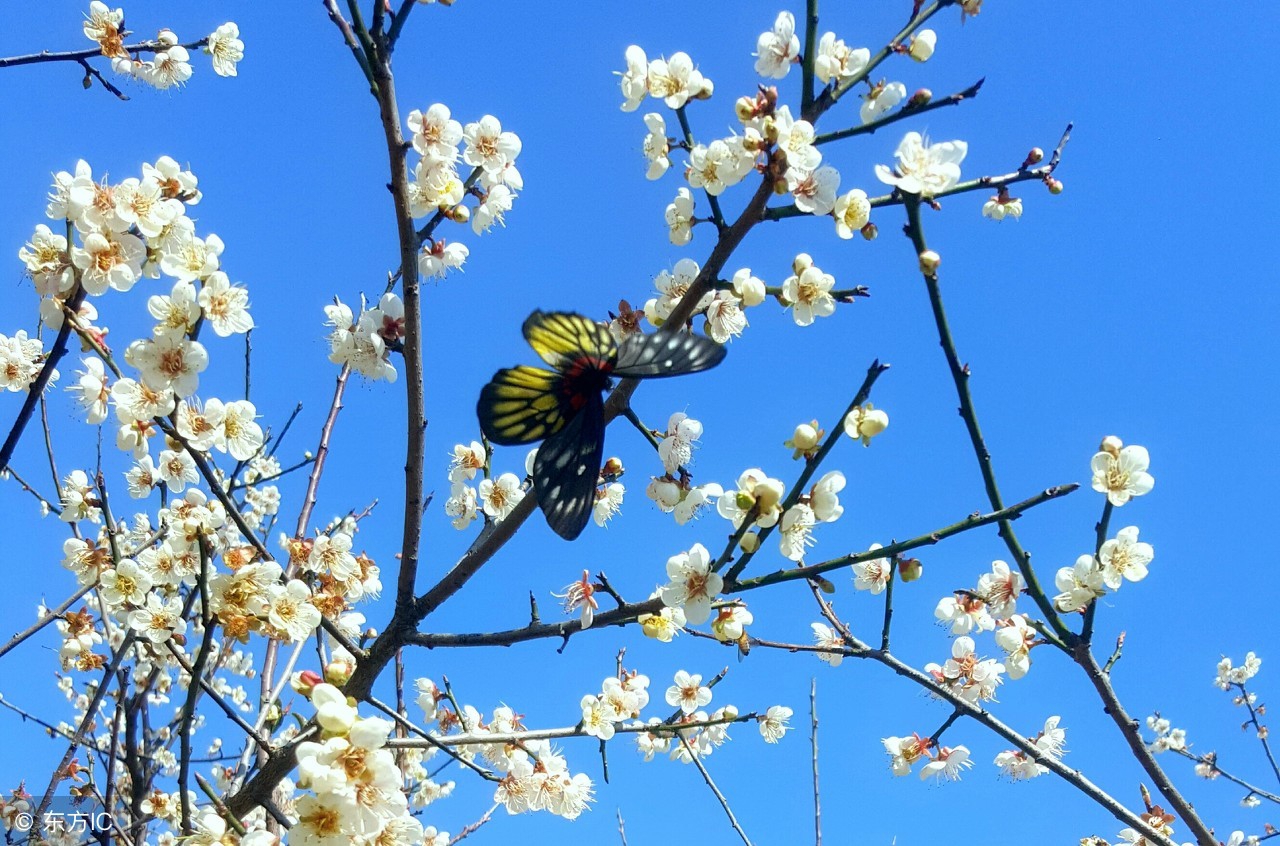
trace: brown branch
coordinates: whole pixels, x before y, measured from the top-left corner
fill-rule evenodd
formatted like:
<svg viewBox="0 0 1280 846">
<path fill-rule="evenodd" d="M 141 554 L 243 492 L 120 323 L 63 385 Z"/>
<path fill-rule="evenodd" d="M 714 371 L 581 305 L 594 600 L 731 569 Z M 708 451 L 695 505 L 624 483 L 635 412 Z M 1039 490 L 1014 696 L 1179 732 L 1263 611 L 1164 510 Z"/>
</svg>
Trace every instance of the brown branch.
<svg viewBox="0 0 1280 846">
<path fill-rule="evenodd" d="M 810 704 L 811 722 L 812 773 L 813 781 L 815 840 L 815 846 L 822 846 L 821 804 L 819 778 L 819 755 L 818 732 L 819 724 L 816 703 L 816 678 L 811 678 Z"/>
</svg>

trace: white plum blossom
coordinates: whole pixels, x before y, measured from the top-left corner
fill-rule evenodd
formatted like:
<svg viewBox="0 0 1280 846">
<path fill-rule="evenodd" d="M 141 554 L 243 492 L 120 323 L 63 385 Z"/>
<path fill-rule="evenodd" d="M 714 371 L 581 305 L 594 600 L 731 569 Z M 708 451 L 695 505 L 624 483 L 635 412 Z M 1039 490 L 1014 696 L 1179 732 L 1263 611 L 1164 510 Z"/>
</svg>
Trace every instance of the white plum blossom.
<svg viewBox="0 0 1280 846">
<path fill-rule="evenodd" d="M 963 770 L 973 767 L 969 749 L 961 745 L 954 747 L 942 747 L 935 758 L 926 763 L 920 770 L 920 777 L 923 781 L 935 776 L 937 780 L 959 781 Z"/>
<path fill-rule="evenodd" d="M 822 271 L 810 263 L 785 280 L 782 287 L 782 297 L 791 308 L 794 321 L 798 326 L 809 326 L 819 317 L 827 317 L 834 313 L 836 304 L 834 297 L 830 294 L 835 282 L 834 277 Z"/>
<path fill-rule="evenodd" d="M 754 510 L 755 517 L 754 522 L 758 528 L 767 528 L 776 525 L 781 517 L 780 505 L 785 488 L 780 480 L 770 477 L 757 467 L 743 471 L 737 481 L 737 489 L 720 496 L 717 501 L 717 509 L 720 515 L 734 524 L 735 528 L 740 527 L 748 514 Z"/>
<path fill-rule="evenodd" d="M 705 330 L 708 336 L 719 343 L 726 343 L 742 334 L 748 323 L 742 308 L 741 300 L 730 291 L 717 290 L 705 308 Z"/>
<path fill-rule="evenodd" d="M 157 321 L 153 329 L 154 336 L 171 336 L 179 338 L 191 332 L 200 317 L 200 310 L 196 288 L 190 281 L 177 280 L 168 295 L 156 294 L 148 298 L 147 304 L 148 312 Z"/>
<path fill-rule="evenodd" d="M 214 72 L 221 77 L 234 77 L 238 74 L 237 64 L 244 58 L 244 45 L 240 38 L 238 26 L 233 22 L 228 22 L 219 26 L 208 38 L 204 51 L 211 56 Z"/>
<path fill-rule="evenodd" d="M 868 94 L 864 95 L 863 101 L 860 107 L 860 118 L 863 125 L 871 123 L 896 106 L 906 98 L 907 94 L 905 86 L 902 82 L 890 82 L 875 86 Z"/>
<path fill-rule="evenodd" d="M 465 244 L 436 240 L 425 243 L 419 255 L 418 263 L 419 273 L 425 277 L 443 278 L 450 269 L 461 269 L 469 255 L 469 249 Z"/>
<path fill-rule="evenodd" d="M 654 283 L 658 296 L 645 302 L 644 312 L 649 322 L 656 326 L 660 326 L 689 291 L 700 271 L 699 265 L 691 259 L 686 258 L 678 261 L 671 271 L 664 270 L 655 277 Z M 703 310 L 714 296 L 714 292 L 707 292 L 695 307 L 695 313 Z"/>
<path fill-rule="evenodd" d="M 76 384 L 67 387 L 86 413 L 86 422 L 92 425 L 100 424 L 108 417 L 108 404 L 111 394 L 108 384 L 108 378 L 102 361 L 97 358 L 84 358 L 83 362 L 85 369 L 77 372 L 78 380 Z"/>
<path fill-rule="evenodd" d="M 643 143 L 643 151 L 648 164 L 646 178 L 650 180 L 659 179 L 667 171 L 671 164 L 669 156 L 670 147 L 664 119 L 660 113 L 652 112 L 644 115 L 644 122 L 648 130 Z"/>
<path fill-rule="evenodd" d="M 1073 566 L 1060 568 L 1055 576 L 1055 584 L 1060 593 L 1054 597 L 1055 606 L 1062 612 L 1082 611 L 1097 598 L 1105 594 L 1103 574 L 1094 556 L 1086 554 L 1079 557 Z"/>
<path fill-rule="evenodd" d="M 712 563 L 709 552 L 703 545 L 695 543 L 688 551 L 679 553 L 667 560 L 666 571 L 670 582 L 661 589 L 661 597 L 664 605 L 670 608 L 682 608 L 689 624 L 698 625 L 706 622 L 711 612 L 711 603 L 723 588 L 723 578 L 711 570 Z"/>
<path fill-rule="evenodd" d="M 487 453 L 483 445 L 478 441 L 473 441 L 469 445 L 461 444 L 456 444 L 452 450 L 449 468 L 449 479 L 451 483 L 458 483 L 473 479 L 478 471 L 482 470 L 487 462 Z"/>
<path fill-rule="evenodd" d="M 625 59 L 627 63 L 627 70 L 622 72 L 616 72 L 620 77 L 620 85 L 624 99 L 621 109 L 625 112 L 634 111 L 648 94 L 648 78 L 649 68 L 647 56 L 643 49 L 635 45 L 630 45 L 625 52 Z"/>
<path fill-rule="evenodd" d="M 766 78 L 781 79 L 787 75 L 792 65 L 800 60 L 800 40 L 795 31 L 795 19 L 791 12 L 784 11 L 779 13 L 771 31 L 763 33 L 758 37 L 755 67 L 756 73 Z"/>
<path fill-rule="evenodd" d="M 691 187 L 702 188 L 710 195 L 717 196 L 739 180 L 738 173 L 738 160 L 733 150 L 722 140 L 714 140 L 708 145 L 696 145 L 689 153 L 689 164 L 686 175 Z"/>
<path fill-rule="evenodd" d="M 416 109 L 411 111 L 407 118 L 407 125 L 412 133 L 412 144 L 416 152 L 423 156 L 438 160 L 451 162 L 458 157 L 457 145 L 463 138 L 463 128 L 460 122 L 452 118 L 448 107 L 437 102 L 429 107 L 425 113 Z"/>
<path fill-rule="evenodd" d="M 668 108 L 675 109 L 683 107 L 689 100 L 709 93 L 710 81 L 705 79 L 694 67 L 692 59 L 685 52 L 677 52 L 668 59 L 660 58 L 647 62 L 647 88 L 652 97 L 663 99 Z M 632 57 L 628 54 L 629 72 Z M 628 94 L 628 105 L 631 102 Z"/>
<path fill-rule="evenodd" d="M 1023 213 L 1023 206 L 1020 198 L 1011 198 L 1006 195 L 998 195 L 988 200 L 982 207 L 982 215 L 990 220 L 1001 221 L 1007 218 L 1020 219 Z"/>
<path fill-rule="evenodd" d="M 692 230 L 694 214 L 694 199 L 688 188 L 680 187 L 675 198 L 667 207 L 665 213 L 665 219 L 669 232 L 669 239 L 673 245 L 680 246 L 688 244 L 692 239 Z"/>
<path fill-rule="evenodd" d="M 1098 559 L 1101 565 L 1103 582 L 1110 590 L 1118 590 L 1125 580 L 1133 582 L 1141 581 L 1147 575 L 1148 566 L 1154 557 L 1154 550 L 1150 544 L 1138 541 L 1139 529 L 1135 526 L 1129 526 L 1119 531 L 1116 537 L 1105 541 L 1098 552 Z"/>
<path fill-rule="evenodd" d="M 992 631 L 995 627 L 995 622 L 985 602 L 968 592 L 958 592 L 940 600 L 935 609 L 935 617 L 941 622 L 949 624 L 951 634 L 966 635 L 975 631 Z"/>
<path fill-rule="evenodd" d="M 176 594 L 167 600 L 163 599 L 155 592 L 147 593 L 145 605 L 128 613 L 128 626 L 141 637 L 153 644 L 168 642 L 175 634 L 184 634 L 188 623 L 182 618 L 182 598 Z"/>
<path fill-rule="evenodd" d="M 754 276 L 749 268 L 743 268 L 734 273 L 732 280 L 733 291 L 740 299 L 743 307 L 753 307 L 762 304 L 768 295 L 765 283 L 760 279 Z"/>
<path fill-rule="evenodd" d="M 209 361 L 204 345 L 186 338 L 165 335 L 159 337 L 134 341 L 125 351 L 125 360 L 140 371 L 145 382 L 153 388 L 160 389 L 170 388 L 179 398 L 187 398 L 196 392 L 200 374 L 207 368 Z"/>
<path fill-rule="evenodd" d="M 882 557 L 861 561 L 855 561 L 852 566 L 855 578 L 855 590 L 867 590 L 874 595 L 878 595 L 884 591 L 892 574 L 892 564 L 889 559 Z M 869 548 L 869 552 L 882 548 L 882 544 L 874 543 Z"/>
<path fill-rule="evenodd" d="M 27 390 L 40 374 L 41 367 L 40 362 L 44 354 L 45 344 L 38 338 L 27 338 L 27 329 L 18 329 L 11 338 L 0 333 L 0 387 L 15 393 L 21 390 Z"/>
<path fill-rule="evenodd" d="M 871 209 L 871 204 L 864 190 L 858 189 L 853 189 L 839 197 L 835 204 L 833 211 L 838 237 L 848 240 L 853 238 L 855 232 L 861 231 L 869 221 Z"/>
<path fill-rule="evenodd" d="M 780 705 L 775 705 L 768 708 L 765 715 L 757 718 L 760 732 L 766 743 L 776 743 L 792 728 L 787 721 L 793 716 L 793 709 Z"/>
<path fill-rule="evenodd" d="M 840 504 L 838 494 L 846 487 L 846 477 L 839 471 L 830 471 L 821 477 L 813 487 L 810 496 L 810 502 L 815 518 L 821 522 L 832 522 L 838 519 L 844 512 L 844 508 Z"/>
<path fill-rule="evenodd" d="M 668 704 L 679 708 L 685 715 L 692 715 L 699 709 L 710 703 L 712 699 L 712 693 L 709 687 L 702 685 L 702 676 L 698 674 L 690 674 L 682 669 L 675 674 L 673 685 L 668 688 L 665 695 L 665 699 Z"/>
<path fill-rule="evenodd" d="M 521 141 L 515 133 L 503 131 L 500 121 L 492 115 L 484 115 L 480 121 L 467 124 L 463 131 L 464 150 L 463 161 L 474 167 L 481 167 L 489 173 L 500 174 L 508 163 L 516 159 L 521 150 Z"/>
<path fill-rule="evenodd" d="M 1117 507 L 1127 504 L 1131 498 L 1147 494 L 1154 487 L 1154 478 L 1147 472 L 1150 462 L 1148 450 L 1141 446 L 1122 446 L 1120 440 L 1112 437 L 1103 441 L 1103 449 L 1094 455 L 1091 461 L 1093 490 L 1106 494 L 1111 505 Z"/>
<path fill-rule="evenodd" d="M 781 520 L 779 542 L 782 555 L 792 561 L 802 561 L 807 547 L 815 543 L 811 533 L 817 521 L 812 508 L 804 503 L 798 503 L 787 509 Z"/>
<path fill-rule="evenodd" d="M 206 319 L 216 334 L 221 337 L 228 337 L 234 334 L 243 334 L 254 328 L 254 322 L 248 311 L 248 292 L 244 287 L 232 285 L 224 271 L 215 271 L 205 280 L 199 294 L 198 301 Z"/>
<path fill-rule="evenodd" d="M 485 479 L 480 482 L 478 488 L 478 496 L 484 512 L 488 516 L 499 522 L 507 518 L 527 493 L 521 489 L 521 480 L 514 473 L 505 473 L 494 479 Z"/>
<path fill-rule="evenodd" d="M 988 605 L 991 615 L 997 619 L 1006 619 L 1016 612 L 1016 599 L 1024 589 L 1024 581 L 1020 573 L 1013 572 L 1006 562 L 998 560 L 992 563 L 992 572 L 981 575 L 979 579 L 976 592 Z"/>
<path fill-rule="evenodd" d="M 838 666 L 843 662 L 845 644 L 843 638 L 829 626 L 823 623 L 816 622 L 811 624 L 811 628 L 816 646 L 821 650 L 815 654 L 822 661 L 834 667 Z"/>
<path fill-rule="evenodd" d="M 83 237 L 83 247 L 72 247 L 71 254 L 72 262 L 81 272 L 81 282 L 86 292 L 94 296 L 102 295 L 108 288 L 123 292 L 130 290 L 141 276 L 142 264 L 146 256 L 146 247 L 140 239 L 128 233 L 113 233 L 109 231 L 94 231 Z"/>
<path fill-rule="evenodd" d="M 38 224 L 30 240 L 19 250 L 18 257 L 26 266 L 26 271 L 31 277 L 39 294 L 49 296 L 68 292 L 74 283 L 71 260 L 67 250 L 66 236 L 55 233 L 45 224 Z"/>
<path fill-rule="evenodd" d="M 141 234 L 149 239 L 157 238 L 174 219 L 185 213 L 185 208 L 179 200 L 166 197 L 162 186 L 153 176 L 142 180 L 131 178 L 126 179 L 112 189 L 114 204 L 111 229 L 121 232 L 135 226 Z"/>
<path fill-rule="evenodd" d="M 813 170 L 791 167 L 786 171 L 786 183 L 788 191 L 793 195 L 796 208 L 804 213 L 818 215 L 827 215 L 833 212 L 836 202 L 836 196 L 840 182 L 840 174 L 834 167 L 824 166 Z"/>
<path fill-rule="evenodd" d="M 1025 676 L 1031 665 L 1030 652 L 1036 641 L 1037 633 L 1029 624 L 1025 615 L 1014 615 L 1002 622 L 995 632 L 995 638 L 997 645 L 1006 652 L 1005 667 L 1011 680 L 1017 680 Z"/>
<path fill-rule="evenodd" d="M 918 132 L 909 132 L 904 137 L 895 152 L 896 164 L 892 169 L 885 165 L 877 165 L 875 170 L 878 178 L 886 184 L 894 186 L 903 193 L 932 197 L 951 188 L 960 181 L 960 165 L 967 153 L 967 143 L 960 140 L 931 144 Z"/>
<path fill-rule="evenodd" d="M 668 474 L 673 474 L 681 467 L 691 463 L 694 443 L 700 438 L 703 432 L 702 423 L 682 412 L 676 412 L 670 417 L 662 440 L 657 450 L 664 468 Z"/>
<path fill-rule="evenodd" d="M 834 32 L 827 32 L 820 38 L 814 67 L 815 75 L 822 83 L 828 84 L 833 80 L 842 82 L 856 76 L 864 70 L 870 60 L 870 51 L 865 48 L 850 49 L 843 40 L 837 39 Z"/>
<path fill-rule="evenodd" d="M 626 488 L 620 483 L 612 482 L 597 490 L 595 501 L 592 508 L 592 514 L 593 520 L 597 526 L 604 527 L 611 518 L 620 512 Z"/>
</svg>

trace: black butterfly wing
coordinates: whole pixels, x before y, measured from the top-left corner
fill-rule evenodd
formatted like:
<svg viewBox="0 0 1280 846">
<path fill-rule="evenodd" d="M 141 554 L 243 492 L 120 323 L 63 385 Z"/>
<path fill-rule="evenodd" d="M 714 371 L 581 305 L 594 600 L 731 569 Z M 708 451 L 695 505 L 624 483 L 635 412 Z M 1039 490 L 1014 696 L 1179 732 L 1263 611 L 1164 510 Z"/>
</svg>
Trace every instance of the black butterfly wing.
<svg viewBox="0 0 1280 846">
<path fill-rule="evenodd" d="M 502 445 L 526 444 L 551 436 L 562 430 L 573 412 L 562 399 L 560 374 L 545 369 L 521 365 L 517 367 L 499 370 L 481 392 L 477 405 L 477 413 L 482 431 L 491 442 Z"/>
<path fill-rule="evenodd" d="M 549 312 L 535 311 L 525 321 L 522 328 L 525 339 L 540 357 L 550 366 L 562 370 L 573 360 L 585 356 L 604 362 L 612 360 L 617 352 L 617 345 L 606 327 L 582 315 L 568 312 Z"/>
<path fill-rule="evenodd" d="M 669 331 L 650 334 L 637 334 L 629 336 L 621 345 L 613 371 L 618 377 L 649 378 L 673 376 L 706 370 L 719 364 L 726 354 L 726 348 L 709 338 L 680 331 Z"/>
<path fill-rule="evenodd" d="M 596 497 L 597 485 L 603 454 L 604 427 L 603 402 L 598 393 L 588 397 L 586 403 L 559 432 L 546 439 L 536 454 L 533 470 L 533 483 L 539 505 L 551 529 L 567 540 L 573 540 L 581 533 L 590 518 Z"/>
</svg>

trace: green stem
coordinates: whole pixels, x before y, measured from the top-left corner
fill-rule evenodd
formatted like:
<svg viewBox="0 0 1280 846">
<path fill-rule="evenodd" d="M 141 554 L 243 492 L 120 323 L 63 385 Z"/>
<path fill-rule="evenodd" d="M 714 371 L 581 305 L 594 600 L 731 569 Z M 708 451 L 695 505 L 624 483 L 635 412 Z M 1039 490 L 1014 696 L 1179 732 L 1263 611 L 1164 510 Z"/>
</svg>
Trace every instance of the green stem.
<svg viewBox="0 0 1280 846">
<path fill-rule="evenodd" d="M 802 63 L 801 113 L 805 114 L 811 110 L 815 97 L 814 85 L 816 57 L 818 46 L 817 30 L 818 24 L 818 0 L 806 0 L 805 34 Z"/>
<path fill-rule="evenodd" d="M 780 506 L 780 510 L 784 515 L 787 510 L 798 502 L 807 484 L 838 441 L 844 434 L 843 421 L 853 410 L 865 403 L 876 381 L 890 366 L 875 360 L 869 367 L 863 382 L 850 404 L 833 425 L 825 441 L 816 453 L 806 461 L 805 466 L 791 488 L 787 496 Z M 754 555 L 754 551 L 744 553 L 727 573 L 726 580 L 732 582 L 743 571 Z M 777 524 L 763 529 L 759 534 L 759 543 L 763 543 L 772 533 Z M 722 565 L 722 561 L 717 563 L 716 570 Z M 744 525 L 751 521 L 744 519 Z"/>
<path fill-rule="evenodd" d="M 712 221 L 719 231 L 723 231 L 727 226 L 717 197 L 711 194 L 709 190 L 704 192 L 712 212 Z M 675 110 L 687 147 L 691 152 L 694 147 L 695 142 L 687 116 L 685 105 Z"/>
<path fill-rule="evenodd" d="M 1094 558 L 1097 565 L 1101 567 L 1100 551 L 1107 538 L 1110 520 L 1113 512 L 1113 504 L 1107 499 L 1101 517 L 1095 527 L 1096 535 Z M 1080 638 L 1085 643 L 1090 643 L 1093 635 L 1095 616 L 1099 602 L 1095 599 L 1085 608 Z"/>
<path fill-rule="evenodd" d="M 975 98 L 985 81 L 984 77 L 965 90 L 916 106 L 907 105 L 888 116 L 868 123 L 819 135 L 814 140 L 813 144 L 816 146 L 865 134 L 871 134 L 884 127 L 910 117 L 914 117 L 936 109 L 959 104 L 965 100 Z"/>
<path fill-rule="evenodd" d="M 991 507 L 997 511 L 1004 508 L 991 457 L 980 428 L 969 387 L 970 372 L 967 366 L 961 363 L 949 325 L 936 272 L 923 272 L 938 335 L 958 397 L 960 409 L 980 470 Z M 1031 563 L 1030 554 L 1023 549 L 1010 520 L 1000 520 L 999 532 L 1027 585 L 1027 591 L 1059 638 L 1068 644 L 1074 644 L 1078 636 L 1067 628 L 1059 616 L 1051 600 L 1042 588 Z M 920 213 L 921 198 L 916 195 L 906 195 L 905 203 L 908 219 L 908 234 L 918 256 L 928 250 L 923 230 Z"/>
</svg>

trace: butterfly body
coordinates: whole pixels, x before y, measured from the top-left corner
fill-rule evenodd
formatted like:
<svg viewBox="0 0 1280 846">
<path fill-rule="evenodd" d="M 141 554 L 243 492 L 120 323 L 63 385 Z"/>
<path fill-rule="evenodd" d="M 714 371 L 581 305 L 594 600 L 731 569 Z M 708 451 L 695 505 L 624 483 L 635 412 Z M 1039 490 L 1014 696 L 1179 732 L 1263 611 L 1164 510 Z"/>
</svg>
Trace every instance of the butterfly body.
<svg viewBox="0 0 1280 846">
<path fill-rule="evenodd" d="M 612 377 L 653 378 L 696 372 L 719 364 L 726 351 L 710 339 L 681 332 L 632 335 L 619 345 L 604 326 L 573 312 L 534 312 L 523 324 L 524 337 L 552 370 L 524 365 L 499 370 L 482 390 L 476 409 L 482 431 L 491 442 L 505 446 L 543 441 L 533 464 L 533 482 L 539 505 L 552 529 L 567 539 L 576 538 L 588 522 L 595 499 L 602 459 L 605 422 L 602 392 L 612 387 Z"/>
</svg>

